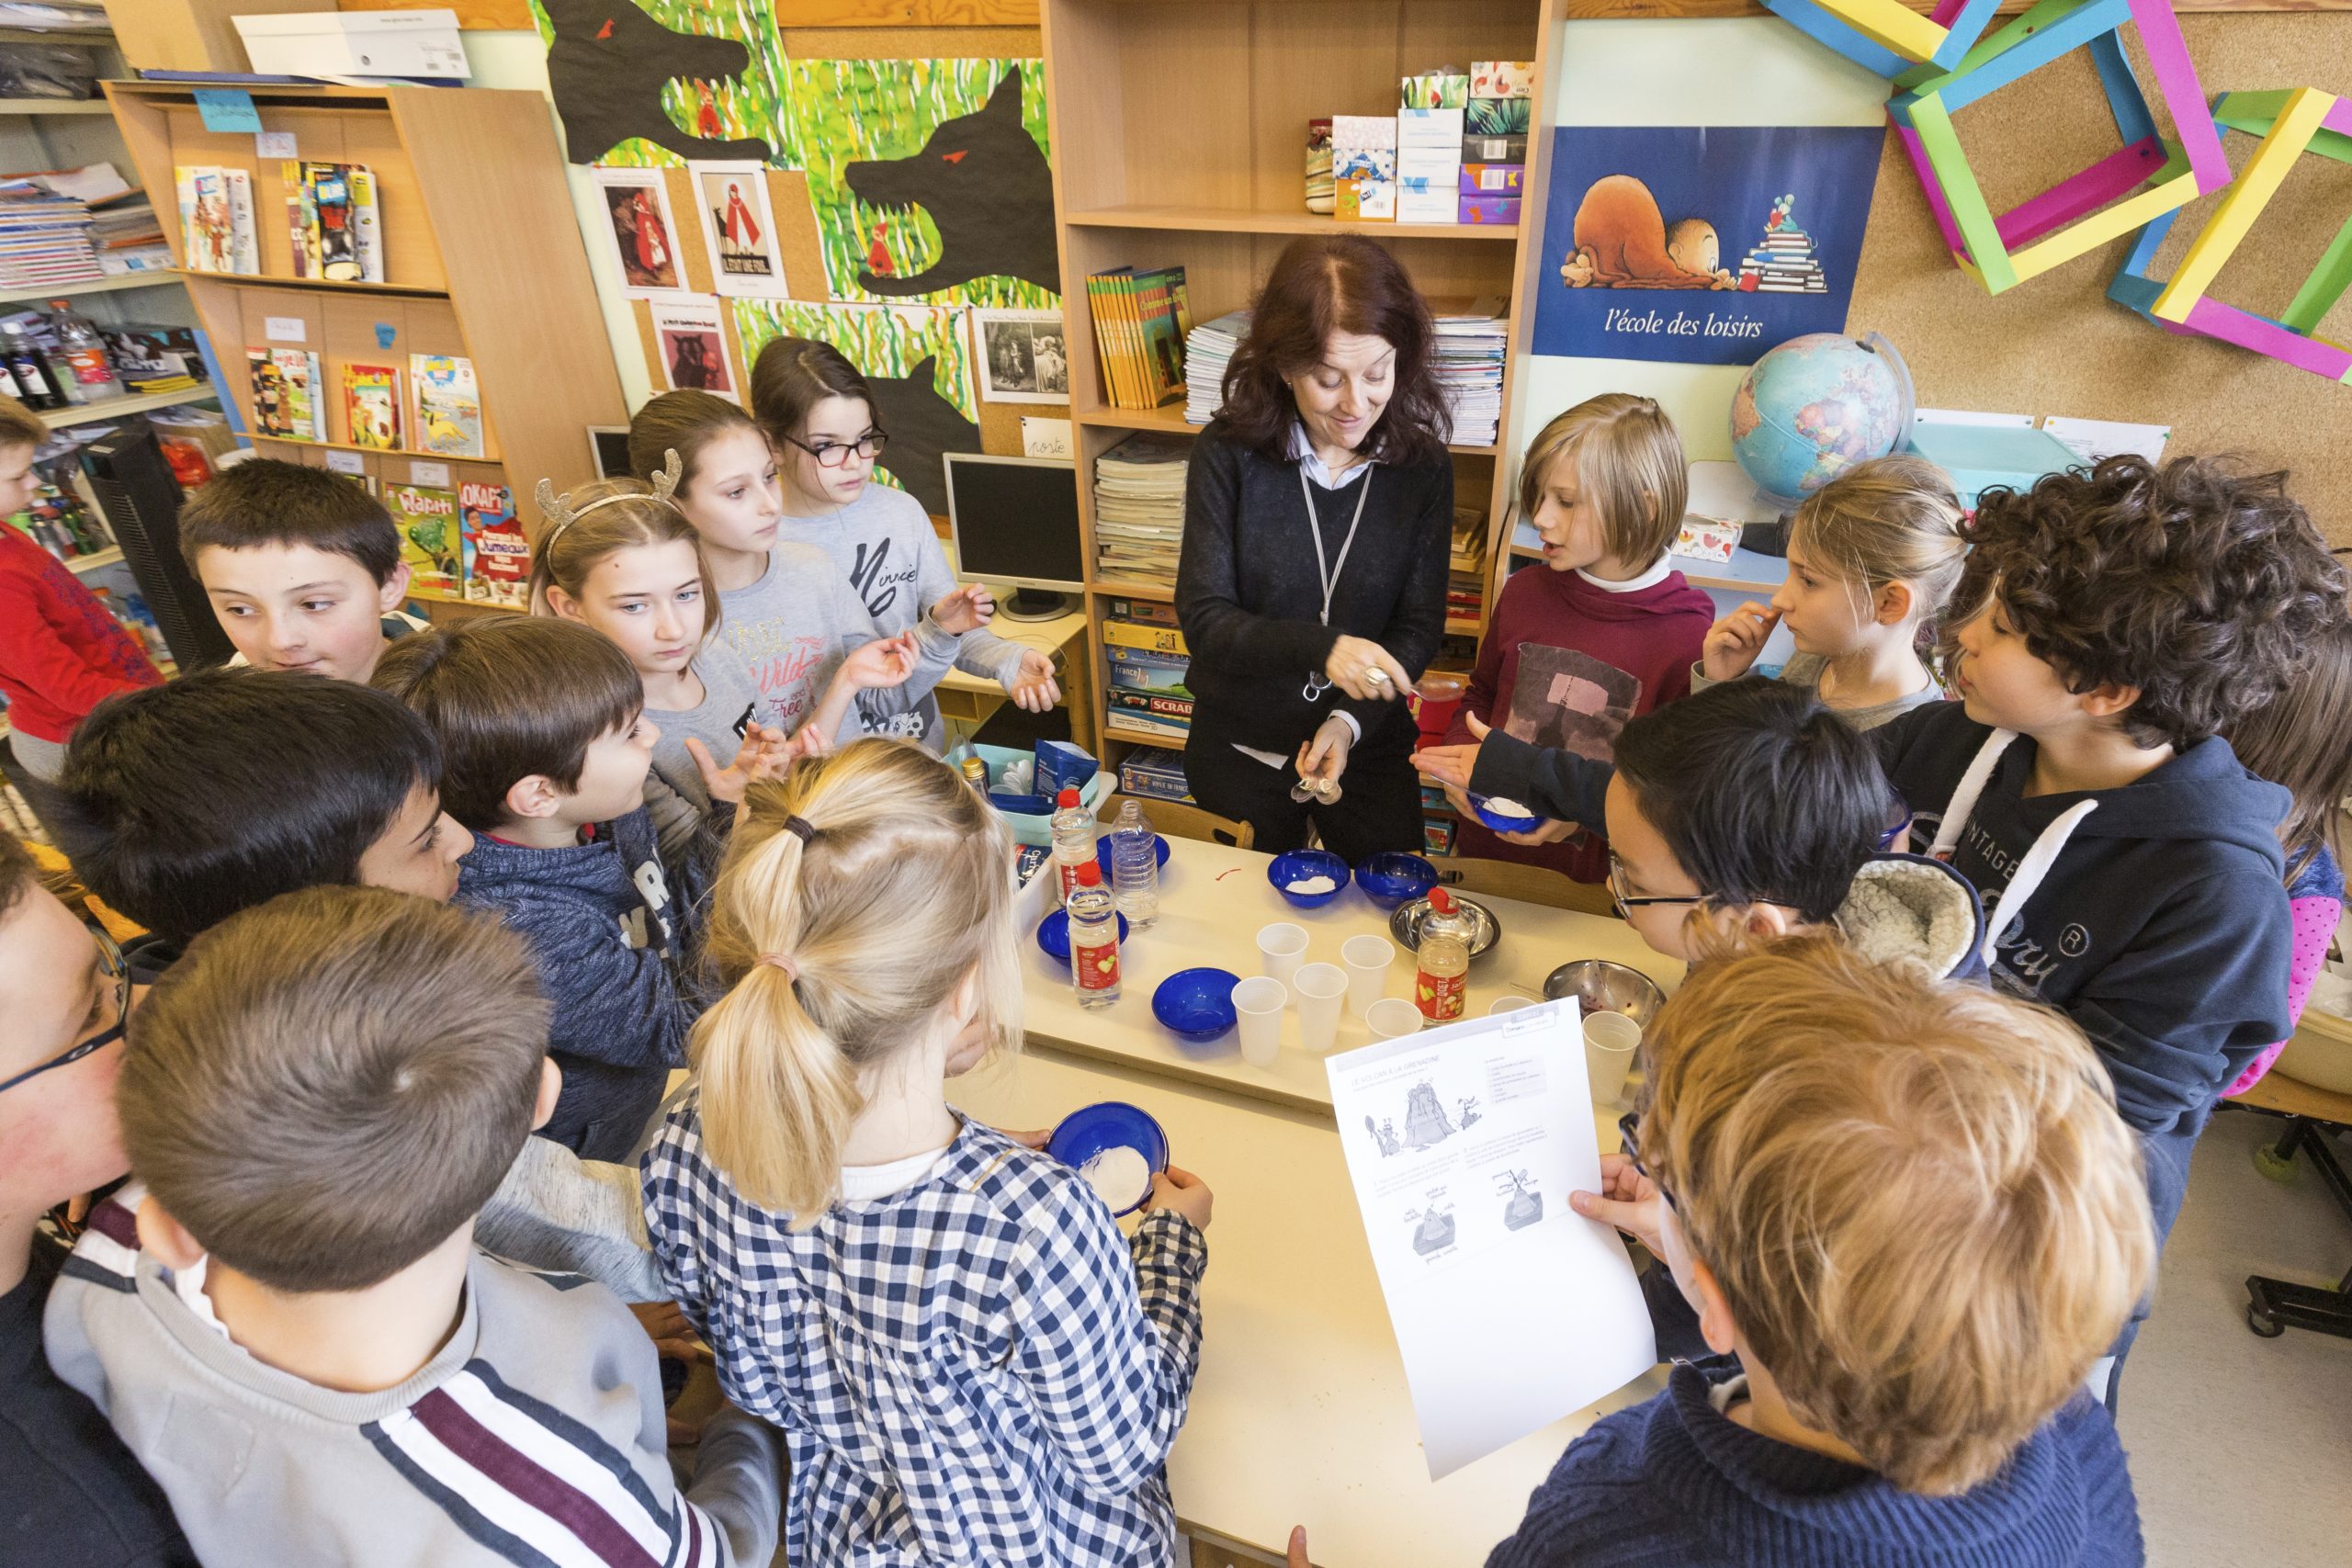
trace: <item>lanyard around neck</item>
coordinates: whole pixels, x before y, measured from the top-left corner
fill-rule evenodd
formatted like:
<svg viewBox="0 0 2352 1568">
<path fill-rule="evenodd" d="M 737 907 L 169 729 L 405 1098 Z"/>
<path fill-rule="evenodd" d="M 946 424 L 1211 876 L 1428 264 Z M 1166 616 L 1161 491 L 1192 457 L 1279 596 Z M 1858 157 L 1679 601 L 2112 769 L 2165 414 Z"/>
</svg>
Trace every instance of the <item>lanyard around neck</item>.
<svg viewBox="0 0 2352 1568">
<path fill-rule="evenodd" d="M 1310 536 L 1316 552 L 1322 592 L 1322 604 L 1319 618 L 1320 624 L 1329 626 L 1330 610 L 1337 585 L 1358 530 L 1374 476 L 1369 466 L 1365 471 L 1357 506 L 1335 562 L 1327 565 L 1318 516 L 1313 499 L 1312 489 L 1302 460 L 1298 467 L 1298 474 L 1306 508 Z"/>
</svg>

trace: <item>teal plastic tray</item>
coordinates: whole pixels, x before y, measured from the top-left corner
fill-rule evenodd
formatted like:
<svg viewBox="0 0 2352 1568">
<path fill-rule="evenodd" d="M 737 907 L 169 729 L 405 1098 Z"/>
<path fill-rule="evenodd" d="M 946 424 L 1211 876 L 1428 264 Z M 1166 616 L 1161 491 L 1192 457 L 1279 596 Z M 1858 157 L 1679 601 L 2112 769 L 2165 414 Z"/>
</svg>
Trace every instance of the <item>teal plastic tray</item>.
<svg viewBox="0 0 2352 1568">
<path fill-rule="evenodd" d="M 1001 811 L 1018 842 L 1041 846 L 1051 843 L 1050 812 L 1027 813 Z M 1033 751 L 977 744 L 970 749 L 987 763 L 991 789 L 997 788 L 1006 767 L 1025 758 L 1034 759 Z M 1099 769 L 1080 794 L 1085 806 L 1099 814 L 1102 803 L 1113 791 L 1114 780 L 1111 773 Z"/>
</svg>

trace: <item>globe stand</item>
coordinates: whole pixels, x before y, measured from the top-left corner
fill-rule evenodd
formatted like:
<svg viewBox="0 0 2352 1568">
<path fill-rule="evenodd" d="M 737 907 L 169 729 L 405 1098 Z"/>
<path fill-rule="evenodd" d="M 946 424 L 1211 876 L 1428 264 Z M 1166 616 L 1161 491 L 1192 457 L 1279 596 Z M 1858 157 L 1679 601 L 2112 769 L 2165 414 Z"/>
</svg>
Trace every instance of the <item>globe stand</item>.
<svg viewBox="0 0 2352 1568">
<path fill-rule="evenodd" d="M 1770 523 L 1749 523 L 1743 526 L 1739 539 L 1739 547 L 1744 550 L 1778 558 L 1785 558 L 1790 533 L 1792 527 L 1792 516 L 1784 512 L 1777 520 Z"/>
</svg>

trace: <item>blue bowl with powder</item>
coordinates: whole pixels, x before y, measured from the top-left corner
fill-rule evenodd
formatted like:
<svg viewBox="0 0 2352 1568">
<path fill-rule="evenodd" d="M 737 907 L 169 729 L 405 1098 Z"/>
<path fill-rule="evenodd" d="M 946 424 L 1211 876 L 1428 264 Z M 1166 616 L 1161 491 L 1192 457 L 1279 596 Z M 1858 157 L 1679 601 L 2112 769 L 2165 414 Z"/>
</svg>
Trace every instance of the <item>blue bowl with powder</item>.
<svg viewBox="0 0 2352 1568">
<path fill-rule="evenodd" d="M 1275 856 L 1267 869 L 1269 883 L 1294 907 L 1315 909 L 1331 902 L 1349 886 L 1351 873 L 1348 864 L 1340 855 L 1322 850 L 1296 850 Z M 1320 881 L 1321 886 L 1293 885 L 1311 885 Z"/>
<path fill-rule="evenodd" d="M 1532 831 L 1544 819 L 1536 814 L 1515 815 L 1509 810 L 1498 810 L 1491 797 L 1472 794 L 1467 797 L 1478 820 L 1490 829 L 1498 833 Z M 1513 801 L 1501 802 L 1504 807 L 1518 807 L 1520 803 Z"/>
<path fill-rule="evenodd" d="M 1145 1111 L 1125 1102 L 1099 1102 L 1070 1112 L 1050 1134 L 1046 1152 L 1084 1175 L 1117 1217 L 1136 1211 L 1149 1195 L 1151 1175 L 1167 1168 L 1170 1156 L 1169 1141 L 1162 1126 Z M 1120 1151 L 1130 1151 L 1142 1160 L 1141 1189 L 1123 1201 L 1098 1183 L 1123 1164 L 1132 1169 L 1135 1161 L 1122 1157 Z"/>
</svg>

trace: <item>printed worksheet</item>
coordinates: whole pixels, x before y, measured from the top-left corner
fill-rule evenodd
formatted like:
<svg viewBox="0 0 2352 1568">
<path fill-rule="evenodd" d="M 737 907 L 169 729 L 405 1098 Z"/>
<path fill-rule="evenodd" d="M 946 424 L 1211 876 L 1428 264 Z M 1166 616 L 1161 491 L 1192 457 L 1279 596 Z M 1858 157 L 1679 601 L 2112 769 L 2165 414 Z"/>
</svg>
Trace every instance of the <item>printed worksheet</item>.
<svg viewBox="0 0 2352 1568">
<path fill-rule="evenodd" d="M 1609 1393 L 1655 1364 L 1654 1333 L 1623 1242 L 1611 1227 L 1577 1217 L 1566 1201 L 1569 1191 L 1598 1190 L 1600 1152 L 1576 1001 L 1566 999 L 1374 1044 L 1328 1059 L 1333 1110 L 1379 1279 L 1398 1341 L 1430 1474 L 1434 1480 Z"/>
</svg>

